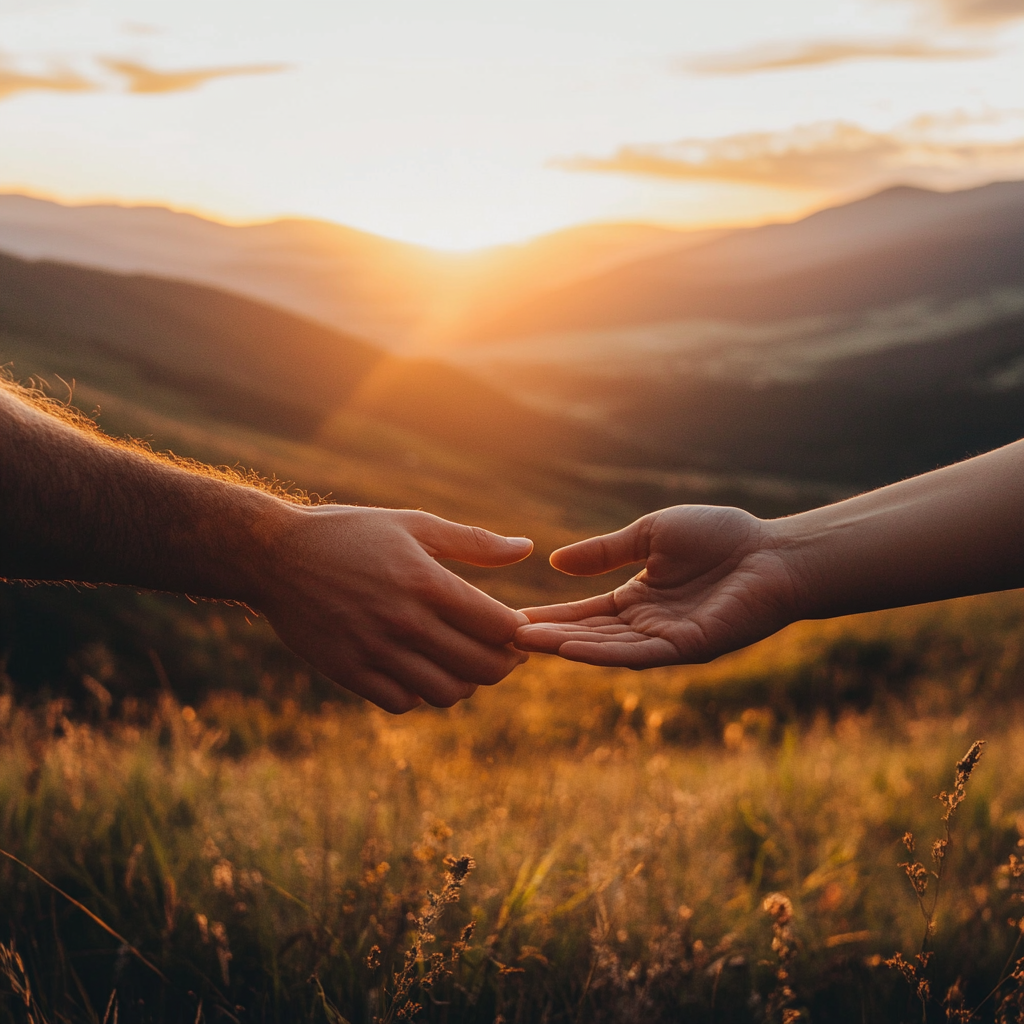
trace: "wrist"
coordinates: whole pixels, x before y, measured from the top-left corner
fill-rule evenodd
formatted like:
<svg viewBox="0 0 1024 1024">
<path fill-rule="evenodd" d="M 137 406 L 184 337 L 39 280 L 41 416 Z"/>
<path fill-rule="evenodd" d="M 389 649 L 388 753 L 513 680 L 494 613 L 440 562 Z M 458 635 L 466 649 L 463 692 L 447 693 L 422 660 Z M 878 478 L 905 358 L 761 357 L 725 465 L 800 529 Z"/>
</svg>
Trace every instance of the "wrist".
<svg viewBox="0 0 1024 1024">
<path fill-rule="evenodd" d="M 308 510 L 304 507 L 253 488 L 243 487 L 237 498 L 233 526 L 225 529 L 224 543 L 212 561 L 216 575 L 214 586 L 220 592 L 212 596 L 238 601 L 259 610 L 274 589 L 274 579 L 282 562 L 282 552 L 287 549 L 287 538 L 299 528 Z"/>
<path fill-rule="evenodd" d="M 804 512 L 785 518 L 765 521 L 764 526 L 767 532 L 768 545 L 779 561 L 788 584 L 785 612 L 790 621 L 795 621 L 819 617 L 822 604 L 822 574 L 819 570 L 819 545 L 816 531 Z"/>
</svg>

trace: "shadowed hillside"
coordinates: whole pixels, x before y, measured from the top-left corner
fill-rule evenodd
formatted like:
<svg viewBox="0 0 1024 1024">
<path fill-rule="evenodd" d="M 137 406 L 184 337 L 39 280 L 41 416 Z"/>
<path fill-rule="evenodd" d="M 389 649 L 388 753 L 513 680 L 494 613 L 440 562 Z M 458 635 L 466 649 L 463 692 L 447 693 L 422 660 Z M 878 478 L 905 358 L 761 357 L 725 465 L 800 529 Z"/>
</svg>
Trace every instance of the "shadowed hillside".
<svg viewBox="0 0 1024 1024">
<path fill-rule="evenodd" d="M 736 233 L 688 251 L 651 257 L 552 293 L 488 327 L 451 352 L 451 357 L 546 409 L 568 404 L 640 445 L 656 465 L 779 475 L 862 486 L 882 483 L 1015 440 L 1024 430 L 1024 183 L 1005 183 L 948 195 L 903 187 L 790 224 Z"/>
<path fill-rule="evenodd" d="M 132 378 L 173 391 L 184 404 L 178 414 L 190 408 L 287 438 L 309 441 L 342 409 L 405 428 L 455 449 L 488 454 L 516 464 L 629 456 L 630 451 L 597 431 L 562 417 L 533 411 L 462 371 L 442 364 L 391 356 L 372 345 L 272 307 L 205 287 L 139 276 L 124 276 L 45 262 L 35 263 L 0 256 L 0 329 L 13 339 L 27 339 L 31 349 L 15 365 L 18 376 L 41 371 L 108 387 L 131 396 Z"/>
<path fill-rule="evenodd" d="M 559 330 L 450 348 L 447 362 L 395 357 L 374 344 L 268 305 L 196 284 L 0 256 L 0 357 L 19 379 L 38 374 L 63 398 L 66 380 L 79 408 L 99 411 L 103 429 L 151 439 L 155 446 L 218 464 L 247 466 L 341 501 L 422 508 L 444 516 L 536 539 L 539 554 L 511 570 L 458 570 L 513 605 L 592 594 L 594 582 L 571 580 L 548 569 L 544 555 L 560 544 L 622 525 L 646 511 L 686 501 L 736 504 L 764 516 L 790 513 L 1024 436 L 1024 301 L 1018 220 L 983 210 L 1016 199 L 1018 186 L 1001 186 L 946 196 L 903 189 L 793 225 L 735 234 L 701 247 L 709 253 L 752 243 L 780 256 L 746 263 L 786 270 L 789 291 L 707 270 L 721 296 L 735 295 L 728 315 Z M 65 691 L 106 650 L 122 668 L 125 685 L 154 685 L 153 651 L 178 686 L 203 688 L 213 671 L 222 684 L 255 692 L 265 679 L 286 680 L 306 671 L 282 654 L 265 627 L 165 598 L 104 591 L 81 595 L 6 588 L 2 596 L 4 627 L 0 648 L 9 675 L 32 692 Z M 846 260 L 802 269 L 833 249 Z M 861 267 L 846 281 L 836 267 Z"/>
<path fill-rule="evenodd" d="M 102 205 L 71 207 L 18 195 L 1 195 L 0 200 L 0 250 L 27 259 L 45 259 L 127 273 L 143 273 L 207 284 L 275 305 L 339 330 L 367 336 L 388 348 L 401 351 L 435 343 L 467 323 L 493 318 L 537 294 L 656 252 L 699 244 L 723 233 L 718 231 L 681 232 L 647 225 L 586 225 L 565 230 L 521 244 L 500 246 L 470 254 L 441 253 L 326 222 L 292 219 L 242 226 L 230 226 L 162 208 Z"/>
<path fill-rule="evenodd" d="M 522 305 L 514 314 L 477 328 L 471 338 L 521 338 L 558 331 L 705 318 L 756 322 L 850 311 L 889 304 L 922 295 L 961 296 L 1003 285 L 1021 285 L 1024 260 L 1024 183 L 1000 183 L 958 193 L 944 194 L 903 187 L 891 189 L 861 201 L 813 215 L 797 223 L 740 231 L 689 249 L 652 256 L 565 287 Z"/>
</svg>

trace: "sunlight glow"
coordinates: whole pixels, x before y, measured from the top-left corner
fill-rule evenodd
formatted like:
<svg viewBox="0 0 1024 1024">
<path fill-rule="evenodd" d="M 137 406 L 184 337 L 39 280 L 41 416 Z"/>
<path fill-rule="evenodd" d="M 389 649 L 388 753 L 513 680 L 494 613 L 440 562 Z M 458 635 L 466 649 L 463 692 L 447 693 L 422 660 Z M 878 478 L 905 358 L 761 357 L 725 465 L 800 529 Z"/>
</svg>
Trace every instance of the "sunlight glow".
<svg viewBox="0 0 1024 1024">
<path fill-rule="evenodd" d="M 75 203 L 105 199 L 208 213 L 230 223 L 296 216 L 336 221 L 382 235 L 452 250 L 518 240 L 582 222 L 639 221 L 698 227 L 783 219 L 899 181 L 949 188 L 1024 175 L 1024 126 L 1012 116 L 1024 107 L 1024 82 L 1019 73 L 1024 21 L 1013 14 L 970 23 L 968 5 L 939 0 L 878 3 L 870 0 L 785 0 L 769 7 L 744 0 L 713 5 L 655 0 L 584 5 L 574 0 L 503 0 L 484 9 L 461 0 L 384 0 L 372 6 L 256 3 L 143 0 L 43 0 L 35 5 L 0 0 L 0 128 L 5 142 L 0 164 L 0 190 L 56 196 Z M 872 158 L 833 176 L 825 160 L 817 177 L 772 181 L 770 175 L 741 172 L 809 126 L 839 123 L 875 142 Z M 680 152 L 680 146 L 715 157 L 704 173 L 655 175 L 623 154 Z M 931 151 L 899 149 L 908 124 L 923 116 L 935 119 Z M 985 118 L 1008 121 L 1001 149 L 979 145 Z M 762 151 L 737 149 L 737 139 L 763 138 Z"/>
</svg>

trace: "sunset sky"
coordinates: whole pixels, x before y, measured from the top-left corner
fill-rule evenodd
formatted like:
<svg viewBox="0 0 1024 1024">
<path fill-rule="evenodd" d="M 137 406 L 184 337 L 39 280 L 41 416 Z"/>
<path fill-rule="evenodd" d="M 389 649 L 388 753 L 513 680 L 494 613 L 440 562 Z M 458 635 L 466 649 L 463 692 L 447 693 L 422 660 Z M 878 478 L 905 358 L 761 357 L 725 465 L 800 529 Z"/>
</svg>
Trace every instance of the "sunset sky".
<svg viewBox="0 0 1024 1024">
<path fill-rule="evenodd" d="M 296 215 L 328 219 L 393 237 L 452 249 L 515 240 L 578 222 L 638 220 L 697 226 L 784 219 L 900 181 L 947 189 L 1024 176 L 1024 0 L 455 0 L 0 0 L 0 190 L 78 201 L 157 202 L 237 221 Z"/>
</svg>

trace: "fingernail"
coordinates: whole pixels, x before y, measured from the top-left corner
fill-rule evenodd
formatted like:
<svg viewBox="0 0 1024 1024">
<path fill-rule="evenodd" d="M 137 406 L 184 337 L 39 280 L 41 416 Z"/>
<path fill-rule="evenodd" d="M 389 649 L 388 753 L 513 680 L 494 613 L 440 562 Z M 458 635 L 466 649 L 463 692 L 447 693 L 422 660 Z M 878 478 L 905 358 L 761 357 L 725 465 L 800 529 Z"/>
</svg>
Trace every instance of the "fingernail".
<svg viewBox="0 0 1024 1024">
<path fill-rule="evenodd" d="M 514 611 L 514 615 L 516 616 L 517 624 L 517 628 L 522 628 L 522 627 L 530 624 L 530 621 L 526 615 L 519 611 Z"/>
</svg>

